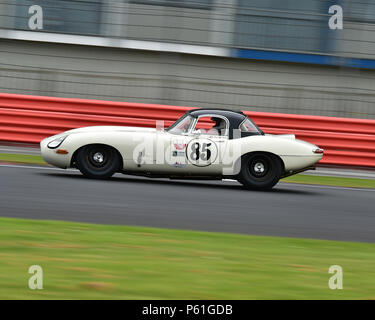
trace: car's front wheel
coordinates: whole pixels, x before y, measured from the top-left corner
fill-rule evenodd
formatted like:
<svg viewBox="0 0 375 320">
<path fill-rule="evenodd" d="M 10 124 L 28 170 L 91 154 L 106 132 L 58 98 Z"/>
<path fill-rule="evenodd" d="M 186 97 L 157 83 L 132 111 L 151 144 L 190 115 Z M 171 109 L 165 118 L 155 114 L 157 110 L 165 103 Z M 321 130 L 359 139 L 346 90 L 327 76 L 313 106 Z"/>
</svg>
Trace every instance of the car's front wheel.
<svg viewBox="0 0 375 320">
<path fill-rule="evenodd" d="M 250 189 L 265 190 L 271 189 L 275 185 L 276 185 L 280 178 L 282 173 L 282 164 L 280 159 L 275 156 L 271 154 L 263 153 L 258 153 L 254 154 L 249 154 L 242 157 L 241 162 L 241 168 L 240 172 L 238 176 L 238 181 L 243 184 L 246 188 Z"/>
<path fill-rule="evenodd" d="M 80 170 L 83 175 L 89 178 L 101 179 L 105 179 L 111 177 L 115 172 L 119 171 L 121 162 L 117 151 L 113 148 L 105 145 L 101 145 L 89 145 L 81 148 L 78 152 L 75 160 L 77 168 Z"/>
</svg>

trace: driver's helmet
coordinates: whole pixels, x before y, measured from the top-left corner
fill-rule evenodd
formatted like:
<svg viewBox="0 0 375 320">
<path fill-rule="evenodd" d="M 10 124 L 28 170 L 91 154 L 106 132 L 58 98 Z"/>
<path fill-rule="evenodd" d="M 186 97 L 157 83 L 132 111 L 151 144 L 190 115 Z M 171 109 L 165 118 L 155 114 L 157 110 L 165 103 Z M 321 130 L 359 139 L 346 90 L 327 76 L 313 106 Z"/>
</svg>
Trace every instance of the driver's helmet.
<svg viewBox="0 0 375 320">
<path fill-rule="evenodd" d="M 211 117 L 211 120 L 215 122 L 215 126 L 214 124 L 213 128 L 220 129 L 224 129 L 225 127 L 225 122 L 222 118 L 216 117 Z"/>
</svg>

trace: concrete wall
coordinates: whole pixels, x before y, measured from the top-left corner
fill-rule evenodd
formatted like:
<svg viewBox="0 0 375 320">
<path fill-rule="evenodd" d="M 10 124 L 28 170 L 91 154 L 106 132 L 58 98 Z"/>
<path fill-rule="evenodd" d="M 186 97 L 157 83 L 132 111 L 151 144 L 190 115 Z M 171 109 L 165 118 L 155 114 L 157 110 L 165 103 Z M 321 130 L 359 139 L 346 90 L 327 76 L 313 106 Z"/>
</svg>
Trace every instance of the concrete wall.
<svg viewBox="0 0 375 320">
<path fill-rule="evenodd" d="M 162 41 L 186 43 L 209 43 L 211 10 L 203 10 L 183 8 L 171 8 L 161 6 L 139 5 L 132 4 L 130 7 L 131 12 L 128 16 L 128 22 L 127 29 L 122 36 L 128 38 L 133 39 Z"/>
<path fill-rule="evenodd" d="M 119 49 L 7 40 L 0 40 L 0 92 L 122 101 L 205 107 L 217 107 L 248 110 L 274 112 L 364 118 L 375 118 L 375 71 L 337 68 L 298 64 L 280 63 L 205 56 Z"/>
<path fill-rule="evenodd" d="M 343 30 L 338 31 L 338 35 L 335 48 L 340 56 L 347 57 L 354 57 L 368 59 L 375 59 L 375 25 L 370 23 L 348 22 L 345 21 L 344 28 Z"/>
<path fill-rule="evenodd" d="M 12 27 L 14 26 L 15 6 L 10 5 L 5 2 L 1 2 L 0 5 L 0 28 L 9 28 L 11 25 Z"/>
<path fill-rule="evenodd" d="M 328 4 L 323 1 L 314 1 L 302 11 L 308 2 L 294 0 L 277 5 L 274 9 L 267 7 L 272 3 L 276 4 L 276 0 L 265 2 L 259 1 L 223 0 L 213 0 L 210 7 L 202 8 L 188 8 L 181 6 L 150 5 L 143 1 L 115 0 L 100 0 L 79 2 L 69 1 L 65 3 L 61 1 L 31 0 L 15 0 L 0 3 L 0 31 L 13 29 L 29 31 L 27 21 L 31 15 L 28 11 L 29 5 L 38 4 L 43 7 L 44 31 L 71 34 L 81 34 L 108 37 L 114 42 L 126 39 L 145 40 L 230 48 L 252 48 L 333 54 L 342 57 L 374 59 L 375 39 L 375 27 L 373 15 L 375 5 L 369 2 L 361 4 L 360 0 L 352 1 L 341 1 L 344 5 L 344 30 L 328 30 L 328 20 L 330 16 L 327 11 Z M 368 8 L 369 14 L 360 13 L 356 19 L 352 17 L 351 8 L 355 4 L 356 11 Z M 373 19 L 365 19 L 367 15 Z"/>
</svg>

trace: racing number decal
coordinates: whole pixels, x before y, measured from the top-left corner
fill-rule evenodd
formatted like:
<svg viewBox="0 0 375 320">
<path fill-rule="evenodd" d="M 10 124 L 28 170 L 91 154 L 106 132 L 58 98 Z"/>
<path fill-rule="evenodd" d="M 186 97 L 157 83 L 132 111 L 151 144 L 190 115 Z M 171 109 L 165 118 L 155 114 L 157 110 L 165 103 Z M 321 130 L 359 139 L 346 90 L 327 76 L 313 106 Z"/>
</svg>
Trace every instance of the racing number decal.
<svg viewBox="0 0 375 320">
<path fill-rule="evenodd" d="M 190 163 L 197 166 L 207 166 L 211 164 L 211 163 L 215 161 L 218 153 L 216 144 L 212 141 L 208 139 L 193 139 L 188 145 L 186 149 L 186 155 Z"/>
<path fill-rule="evenodd" d="M 195 142 L 191 147 L 192 151 L 190 158 L 195 161 L 201 159 L 204 161 L 208 161 L 211 157 L 211 150 L 207 148 L 211 146 L 211 143 L 203 143 L 202 146 L 202 152 L 200 149 L 200 144 L 199 142 Z"/>
</svg>

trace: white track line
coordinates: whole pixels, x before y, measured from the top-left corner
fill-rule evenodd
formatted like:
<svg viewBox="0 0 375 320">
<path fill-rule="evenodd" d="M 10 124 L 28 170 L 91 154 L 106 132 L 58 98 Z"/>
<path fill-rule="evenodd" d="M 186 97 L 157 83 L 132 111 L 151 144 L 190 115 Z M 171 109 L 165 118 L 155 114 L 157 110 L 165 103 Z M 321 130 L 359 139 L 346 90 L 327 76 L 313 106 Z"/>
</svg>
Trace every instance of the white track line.
<svg viewBox="0 0 375 320">
<path fill-rule="evenodd" d="M 343 190 L 362 191 L 375 192 L 375 189 L 365 188 L 344 187 L 336 186 L 318 185 L 307 184 L 288 182 L 280 182 L 280 185 L 285 186 L 297 185 L 305 187 L 314 188 L 322 188 L 339 190 Z"/>
<path fill-rule="evenodd" d="M 34 155 L 39 155 L 41 154 L 39 150 L 37 149 L 34 150 L 30 148 L 31 149 L 22 148 L 24 149 L 6 148 L 0 147 L 0 151 L 3 152 L 10 152 L 16 154 Z"/>
<path fill-rule="evenodd" d="M 336 186 L 316 185 L 309 184 L 297 183 L 296 183 L 280 182 L 280 185 L 285 186 L 298 185 L 306 187 L 317 188 L 337 189 L 338 190 L 349 190 L 362 191 L 366 191 L 375 192 L 375 189 L 365 188 L 344 187 Z M 226 182 L 237 182 L 236 180 L 230 179 L 224 179 L 221 181 Z"/>
<path fill-rule="evenodd" d="M 285 186 L 297 185 L 300 186 L 310 188 L 328 189 L 341 190 L 363 191 L 370 192 L 375 192 L 375 189 L 361 188 L 339 187 L 332 186 L 318 185 L 302 184 L 281 182 L 280 185 Z M 0 167 L 22 168 L 27 169 L 38 169 L 45 170 L 62 171 L 79 172 L 77 171 L 79 170 L 70 168 L 68 169 L 63 169 L 51 167 L 33 166 L 14 165 L 8 164 L 0 164 Z M 222 181 L 238 182 L 236 180 L 230 179 L 224 179 Z"/>
<path fill-rule="evenodd" d="M 314 172 L 308 172 L 302 173 L 306 175 L 317 176 L 321 175 L 322 176 L 344 177 L 360 177 L 374 179 L 375 177 L 375 173 L 369 173 L 355 172 L 335 171 L 329 171 L 317 170 Z"/>
<path fill-rule="evenodd" d="M 64 169 L 52 167 L 34 166 L 21 165 L 5 164 L 0 164 L 0 167 L 8 167 L 17 168 L 34 169 L 50 170 L 59 171 L 77 171 L 77 169 L 71 169 L 73 168 L 68 169 Z"/>
</svg>

